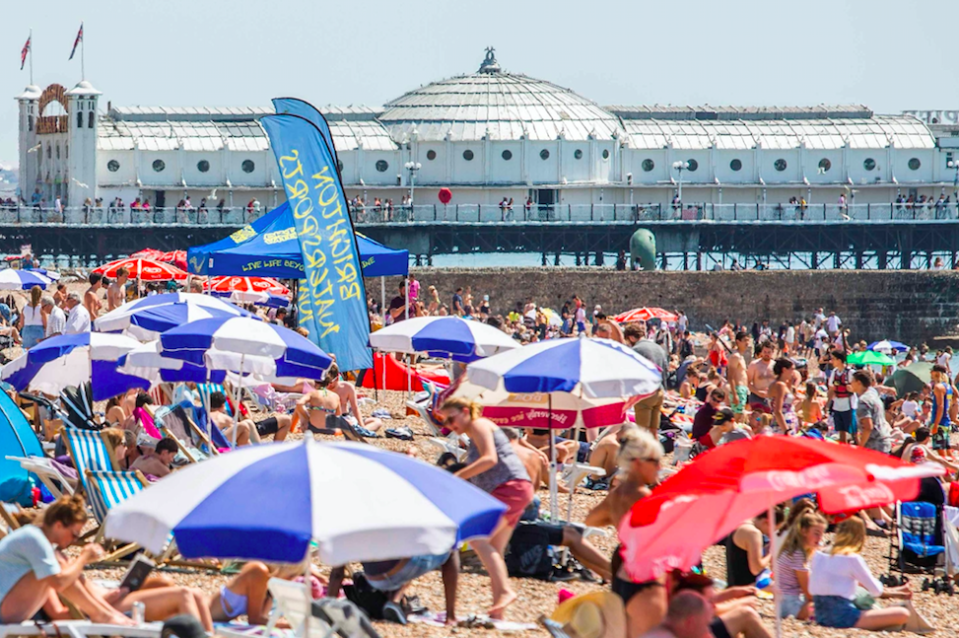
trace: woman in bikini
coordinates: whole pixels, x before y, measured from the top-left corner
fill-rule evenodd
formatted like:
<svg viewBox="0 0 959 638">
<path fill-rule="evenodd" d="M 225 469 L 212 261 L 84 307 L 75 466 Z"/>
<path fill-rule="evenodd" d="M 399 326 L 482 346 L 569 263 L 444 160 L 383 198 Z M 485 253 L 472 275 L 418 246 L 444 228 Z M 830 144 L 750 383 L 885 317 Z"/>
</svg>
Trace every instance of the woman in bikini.
<svg viewBox="0 0 959 638">
<path fill-rule="evenodd" d="M 380 419 L 375 417 L 364 417 L 359 409 L 356 390 L 354 385 L 343 381 L 337 375 L 332 378 L 328 388 L 339 396 L 341 406 L 345 406 L 345 418 L 355 421 L 354 426 L 359 426 L 359 433 L 363 436 L 372 436 L 384 426 L 384 422 Z"/>
<path fill-rule="evenodd" d="M 591 527 L 617 526 L 637 501 L 651 493 L 650 486 L 657 484 L 661 458 L 665 455 L 661 444 L 646 431 L 631 425 L 623 428 L 619 435 L 620 446 L 619 463 L 620 469 L 625 475 L 609 492 L 604 500 L 586 515 L 585 524 Z M 660 624 L 665 617 L 667 606 L 667 599 L 665 585 L 662 579 L 637 583 L 631 582 L 624 569 L 620 547 L 616 548 L 612 557 L 612 591 L 621 597 L 626 608 L 629 636 L 640 636 Z"/>
<path fill-rule="evenodd" d="M 331 433 L 327 427 L 327 417 L 331 415 L 342 416 L 342 403 L 339 395 L 330 388 L 339 375 L 338 367 L 333 363 L 317 389 L 305 395 L 297 401 L 295 410 L 300 420 L 301 428 L 305 428 L 314 433 Z"/>
</svg>

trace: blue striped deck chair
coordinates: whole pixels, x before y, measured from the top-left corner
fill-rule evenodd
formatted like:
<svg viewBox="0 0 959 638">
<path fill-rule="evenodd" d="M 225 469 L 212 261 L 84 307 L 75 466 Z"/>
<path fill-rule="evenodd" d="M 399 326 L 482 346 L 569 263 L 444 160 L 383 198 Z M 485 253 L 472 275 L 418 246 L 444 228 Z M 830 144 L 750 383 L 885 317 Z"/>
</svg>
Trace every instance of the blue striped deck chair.
<svg viewBox="0 0 959 638">
<path fill-rule="evenodd" d="M 112 459 L 113 453 L 98 431 L 67 427 L 62 427 L 60 432 L 66 444 L 83 488 L 87 496 L 87 501 L 93 511 L 95 519 L 100 523 L 106 516 L 107 512 L 93 496 L 88 480 L 88 472 L 115 472 L 116 468 Z"/>
<path fill-rule="evenodd" d="M 214 383 L 199 383 L 195 385 L 201 398 L 202 404 L 205 408 L 210 405 L 209 398 L 213 392 L 219 392 L 224 394 L 228 398 L 225 408 L 226 413 L 232 418 L 233 414 L 230 397 L 222 384 Z"/>
<path fill-rule="evenodd" d="M 96 536 L 96 542 L 103 542 L 103 523 L 110 510 L 144 489 L 148 484 L 144 476 L 138 471 L 119 471 L 87 470 L 84 475 L 88 501 L 100 526 Z M 116 548 L 102 558 L 99 562 L 108 563 L 126 556 L 139 549 L 139 545 L 132 543 Z"/>
</svg>

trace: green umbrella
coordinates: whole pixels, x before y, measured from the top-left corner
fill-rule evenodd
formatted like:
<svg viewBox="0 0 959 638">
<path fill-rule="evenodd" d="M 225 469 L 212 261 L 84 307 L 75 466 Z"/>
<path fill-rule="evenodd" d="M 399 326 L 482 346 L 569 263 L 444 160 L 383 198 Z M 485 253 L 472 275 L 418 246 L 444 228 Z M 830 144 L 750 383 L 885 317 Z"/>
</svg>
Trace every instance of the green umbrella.
<svg viewBox="0 0 959 638">
<path fill-rule="evenodd" d="M 886 381 L 885 385 L 896 388 L 898 397 L 902 398 L 906 393 L 914 391 L 918 392 L 931 382 L 931 371 L 933 364 L 924 362 L 916 362 L 907 367 L 896 370 Z"/>
<path fill-rule="evenodd" d="M 880 352 L 868 350 L 851 353 L 847 358 L 847 364 L 854 365 L 885 365 L 883 366 L 895 365 L 895 360 Z"/>
</svg>

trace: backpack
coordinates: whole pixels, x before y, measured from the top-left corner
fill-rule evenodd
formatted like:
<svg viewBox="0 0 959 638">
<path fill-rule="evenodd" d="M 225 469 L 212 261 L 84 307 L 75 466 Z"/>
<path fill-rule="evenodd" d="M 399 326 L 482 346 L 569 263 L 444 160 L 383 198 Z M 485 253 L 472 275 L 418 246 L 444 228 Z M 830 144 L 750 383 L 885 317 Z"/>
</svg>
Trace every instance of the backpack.
<svg viewBox="0 0 959 638">
<path fill-rule="evenodd" d="M 343 585 L 344 593 L 347 599 L 352 602 L 365 612 L 372 620 L 383 620 L 382 610 L 385 604 L 390 600 L 388 594 L 375 589 L 371 587 L 365 576 L 364 572 L 359 571 L 352 574 L 353 585 Z"/>
<path fill-rule="evenodd" d="M 553 572 L 554 561 L 553 555 L 549 542 L 549 532 L 535 523 L 520 522 L 513 533 L 504 558 L 509 575 L 513 577 L 522 577 L 549 580 Z"/>
<path fill-rule="evenodd" d="M 694 350 L 692 344 L 690 340 L 684 338 L 681 344 L 679 354 L 681 359 L 685 359 L 685 358 L 694 354 Z"/>
</svg>

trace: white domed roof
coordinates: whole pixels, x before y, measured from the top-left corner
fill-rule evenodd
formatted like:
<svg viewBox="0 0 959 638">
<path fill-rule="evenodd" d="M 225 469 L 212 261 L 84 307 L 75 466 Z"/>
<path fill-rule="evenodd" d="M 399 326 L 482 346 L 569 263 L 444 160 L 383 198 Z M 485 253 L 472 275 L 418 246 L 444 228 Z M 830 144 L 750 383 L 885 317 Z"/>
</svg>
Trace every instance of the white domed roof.
<svg viewBox="0 0 959 638">
<path fill-rule="evenodd" d="M 503 71 L 489 48 L 485 59 L 476 73 L 439 81 L 411 91 L 385 105 L 385 111 L 377 118 L 389 128 L 394 139 L 401 142 L 414 133 L 419 141 L 443 140 L 448 136 L 454 140 L 480 140 L 488 135 L 490 139 L 508 140 L 526 138 L 535 140 L 609 138 L 623 134 L 619 119 L 595 103 L 569 90 L 545 81 Z"/>
</svg>

